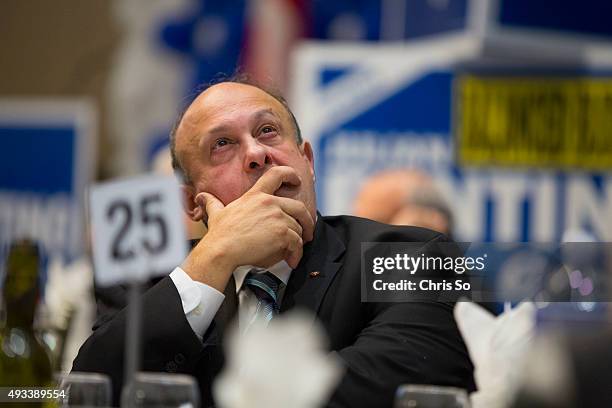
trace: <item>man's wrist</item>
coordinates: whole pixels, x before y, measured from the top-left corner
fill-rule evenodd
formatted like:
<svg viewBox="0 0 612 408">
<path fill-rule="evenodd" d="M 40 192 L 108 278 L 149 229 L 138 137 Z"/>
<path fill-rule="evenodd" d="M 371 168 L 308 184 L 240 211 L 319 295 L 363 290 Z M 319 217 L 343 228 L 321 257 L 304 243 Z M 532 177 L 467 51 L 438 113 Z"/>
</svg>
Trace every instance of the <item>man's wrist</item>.
<svg viewBox="0 0 612 408">
<path fill-rule="evenodd" d="M 181 265 L 181 269 L 186 273 L 194 280 L 203 283 L 212 287 L 220 292 L 224 292 L 226 286 L 230 276 L 236 267 L 230 256 L 228 256 L 227 251 L 223 249 L 222 245 L 210 244 L 203 239 L 192 251 Z"/>
<path fill-rule="evenodd" d="M 186 318 L 189 324 L 198 338 L 202 339 L 203 334 L 205 333 L 224 300 L 224 294 L 209 286 L 200 282 L 195 281 L 184 271 L 180 267 L 176 267 L 170 275 L 170 277 L 178 291 Z"/>
</svg>

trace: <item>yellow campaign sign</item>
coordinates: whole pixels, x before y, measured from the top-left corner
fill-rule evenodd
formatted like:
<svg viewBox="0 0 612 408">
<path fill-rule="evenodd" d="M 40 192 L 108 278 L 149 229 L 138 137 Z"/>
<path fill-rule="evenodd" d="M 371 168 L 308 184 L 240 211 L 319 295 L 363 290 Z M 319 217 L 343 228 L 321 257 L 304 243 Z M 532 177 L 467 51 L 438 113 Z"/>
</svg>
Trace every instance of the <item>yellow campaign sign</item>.
<svg viewBox="0 0 612 408">
<path fill-rule="evenodd" d="M 541 167 L 558 168 L 578 168 L 601 170 L 612 168 L 612 78 L 560 77 L 482 77 L 471 75 L 457 77 L 455 85 L 455 128 L 458 157 L 461 164 Z"/>
</svg>

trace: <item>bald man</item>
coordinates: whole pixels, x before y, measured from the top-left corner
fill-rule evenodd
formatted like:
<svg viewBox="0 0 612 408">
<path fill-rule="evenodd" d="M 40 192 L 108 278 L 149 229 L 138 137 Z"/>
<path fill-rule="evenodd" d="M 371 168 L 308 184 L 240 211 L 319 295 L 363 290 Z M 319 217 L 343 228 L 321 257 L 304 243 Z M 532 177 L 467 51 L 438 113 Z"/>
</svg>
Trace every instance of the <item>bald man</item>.
<svg viewBox="0 0 612 408">
<path fill-rule="evenodd" d="M 432 244 L 447 240 L 444 236 L 425 229 L 391 226 L 353 217 L 323 217 L 316 210 L 314 159 L 312 146 L 303 139 L 297 122 L 285 100 L 272 92 L 241 80 L 234 80 L 210 86 L 198 96 L 179 119 L 170 139 L 174 167 L 182 175 L 187 214 L 192 220 L 207 223 L 208 232 L 193 248 L 184 262 L 143 295 L 143 370 L 187 373 L 198 378 L 204 406 L 213 405 L 211 385 L 224 363 L 222 340 L 228 324 L 234 320 L 243 331 L 262 309 L 268 318 L 297 308 L 308 309 L 323 326 L 329 338 L 329 350 L 343 361 L 346 373 L 329 402 L 329 407 L 360 407 L 391 406 L 397 386 L 404 383 L 440 384 L 473 389 L 472 366 L 452 314 L 452 304 L 436 302 L 375 303 L 361 302 L 361 243 L 383 241 L 391 236 L 400 241 L 423 243 L 418 253 L 430 253 Z M 123 384 L 122 370 L 126 312 L 122 311 L 98 328 L 83 346 L 74 364 L 74 370 L 104 372 L 112 377 L 116 404 Z M 265 278 L 271 285 L 262 292 L 248 282 Z M 259 309 L 267 292 L 267 304 Z"/>
<path fill-rule="evenodd" d="M 436 187 L 432 178 L 419 170 L 409 169 L 396 169 L 381 172 L 366 180 L 356 198 L 354 204 L 354 215 L 393 225 L 407 225 L 427 228 L 450 236 L 452 228 L 452 214 L 447 204 Z"/>
</svg>

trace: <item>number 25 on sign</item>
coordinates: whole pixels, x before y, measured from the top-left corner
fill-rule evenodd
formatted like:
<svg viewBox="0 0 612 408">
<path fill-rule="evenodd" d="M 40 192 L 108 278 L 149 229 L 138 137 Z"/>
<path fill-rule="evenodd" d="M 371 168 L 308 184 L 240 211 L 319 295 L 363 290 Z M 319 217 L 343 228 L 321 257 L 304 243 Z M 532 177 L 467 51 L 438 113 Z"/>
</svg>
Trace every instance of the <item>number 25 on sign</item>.
<svg viewBox="0 0 612 408">
<path fill-rule="evenodd" d="M 151 276 L 168 274 L 172 269 L 181 263 L 186 254 L 186 237 L 182 217 L 180 190 L 176 178 L 156 175 L 149 175 L 98 184 L 90 188 L 90 226 L 94 257 L 96 282 L 103 287 L 129 281 L 143 280 Z"/>
</svg>

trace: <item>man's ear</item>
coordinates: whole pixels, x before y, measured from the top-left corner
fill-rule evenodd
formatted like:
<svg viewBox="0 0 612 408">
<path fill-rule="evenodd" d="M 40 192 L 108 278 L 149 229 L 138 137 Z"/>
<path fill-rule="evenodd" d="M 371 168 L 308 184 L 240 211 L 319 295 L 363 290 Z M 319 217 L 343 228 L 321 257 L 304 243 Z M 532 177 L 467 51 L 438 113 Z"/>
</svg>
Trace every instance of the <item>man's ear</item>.
<svg viewBox="0 0 612 408">
<path fill-rule="evenodd" d="M 305 157 L 308 161 L 310 166 L 311 175 L 313 176 L 313 180 L 315 179 L 314 164 L 314 156 L 311 144 L 307 141 L 303 142 L 302 150 Z"/>
<path fill-rule="evenodd" d="M 182 184 L 181 189 L 183 197 L 183 205 L 185 213 L 189 216 L 190 219 L 196 222 L 199 222 L 203 220 L 205 210 L 200 205 L 196 203 L 195 196 L 196 198 L 195 189 L 193 186 Z"/>
</svg>

